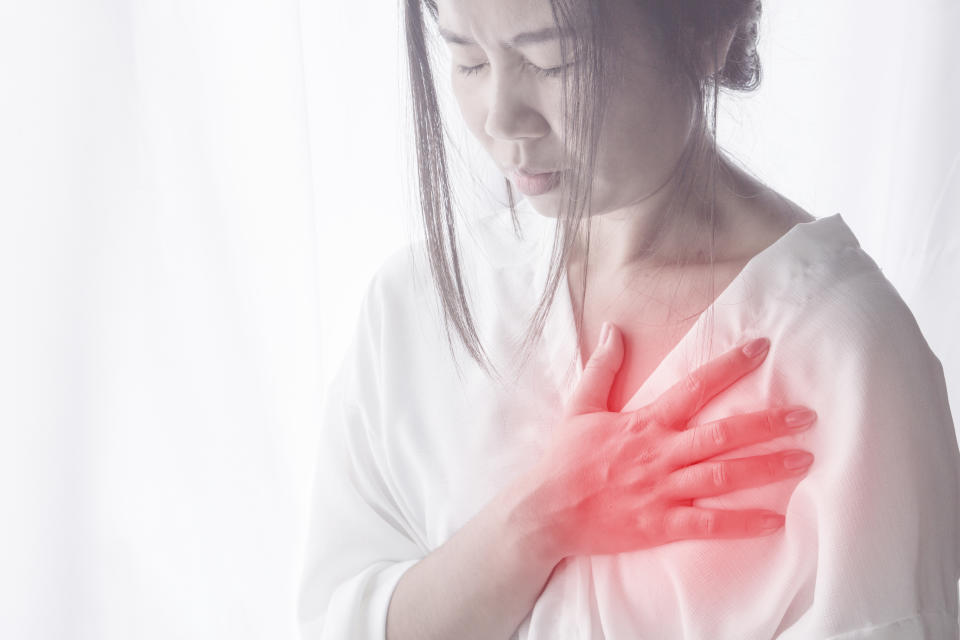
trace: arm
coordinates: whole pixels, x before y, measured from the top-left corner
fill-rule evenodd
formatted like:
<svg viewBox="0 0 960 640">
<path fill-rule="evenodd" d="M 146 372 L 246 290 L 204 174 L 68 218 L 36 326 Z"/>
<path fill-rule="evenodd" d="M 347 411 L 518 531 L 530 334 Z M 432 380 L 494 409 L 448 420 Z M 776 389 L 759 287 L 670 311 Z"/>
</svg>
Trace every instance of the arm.
<svg viewBox="0 0 960 640">
<path fill-rule="evenodd" d="M 381 397 L 379 386 L 383 296 L 380 274 L 368 284 L 353 336 L 336 375 L 325 394 L 326 402 L 320 422 L 306 536 L 304 566 L 300 579 L 297 612 L 302 640 L 384 640 L 387 609 L 393 590 L 402 575 L 426 555 L 428 548 L 423 534 L 386 473 L 380 457 Z"/>
<path fill-rule="evenodd" d="M 311 501 L 311 518 L 306 539 L 306 561 L 300 584 L 298 610 L 300 637 L 304 640 L 384 640 L 387 607 L 392 592 L 401 575 L 425 555 L 418 535 L 389 491 L 374 459 L 366 429 L 367 412 L 344 399 L 345 389 L 342 383 L 332 385 L 322 424 Z"/>
<path fill-rule="evenodd" d="M 834 294 L 847 302 L 807 329 L 810 333 L 803 342 L 811 344 L 830 329 L 844 336 L 844 345 L 835 345 L 842 354 L 830 366 L 831 385 L 819 385 L 823 405 L 830 405 L 832 432 L 829 442 L 821 443 L 825 486 L 811 487 L 808 494 L 817 511 L 816 538 L 808 541 L 803 550 L 818 563 L 809 583 L 816 596 L 806 615 L 785 617 L 783 639 L 818 637 L 842 638 L 957 639 L 957 582 L 960 572 L 960 458 L 942 369 L 905 305 L 895 295 L 882 296 L 891 286 L 874 274 L 864 274 L 863 280 L 846 283 Z M 793 361 L 803 362 L 798 353 Z"/>
<path fill-rule="evenodd" d="M 376 279 L 366 293 L 356 331 L 338 374 L 329 389 L 320 430 L 304 571 L 301 579 L 298 608 L 301 637 L 305 640 L 402 640 L 406 638 L 457 637 L 507 637 L 532 608 L 556 561 L 537 549 L 537 528 L 530 517 L 521 518 L 522 483 L 509 484 L 442 546 L 432 551 L 417 516 L 397 485 L 405 480 L 390 475 L 383 459 L 381 372 L 383 328 L 388 326 L 389 299 Z"/>
<path fill-rule="evenodd" d="M 522 515 L 519 507 L 524 490 L 522 482 L 510 486 L 494 498 L 472 519 L 445 543 L 406 572 L 398 585 L 390 603 L 387 621 L 387 640 L 447 638 L 475 639 L 509 638 L 533 607 L 558 559 L 546 552 L 538 541 L 542 539 L 535 523 Z"/>
<path fill-rule="evenodd" d="M 340 385 L 333 386 L 323 426 L 313 496 L 313 518 L 307 543 L 308 562 L 301 586 L 299 614 L 303 639 L 396 640 L 442 638 L 508 638 L 532 608 L 558 559 L 544 547 L 540 527 L 524 505 L 531 485 L 527 475 L 508 485 L 444 544 L 426 555 L 417 534 L 387 487 L 365 429 L 366 411 L 341 399 L 347 390 Z"/>
</svg>

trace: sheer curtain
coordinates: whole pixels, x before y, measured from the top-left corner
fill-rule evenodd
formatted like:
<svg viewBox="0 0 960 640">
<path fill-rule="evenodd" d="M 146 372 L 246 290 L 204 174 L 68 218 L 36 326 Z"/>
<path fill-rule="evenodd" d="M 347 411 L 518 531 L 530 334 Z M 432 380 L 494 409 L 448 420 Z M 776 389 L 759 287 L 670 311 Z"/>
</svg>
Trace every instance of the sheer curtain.
<svg viewBox="0 0 960 640">
<path fill-rule="evenodd" d="M 409 127 L 403 119 L 403 53 L 396 3 L 271 0 L 104 0 L 80 4 L 63 0 L 0 1 L 0 293 L 4 304 L 0 318 L 0 514 L 0 637 L 107 640 L 135 638 L 297 638 L 296 600 L 310 498 L 315 436 L 326 382 L 339 362 L 367 280 L 384 256 L 416 232 L 410 193 Z M 767 1 L 761 31 L 766 77 L 758 95 L 728 99 L 720 126 L 723 143 L 756 173 L 818 217 L 840 212 L 906 299 L 945 370 L 954 408 L 960 395 L 958 208 L 960 204 L 960 79 L 955 65 L 960 7 L 952 0 L 888 3 L 814 0 L 801 5 Z M 479 197 L 501 198 L 501 180 L 474 148 L 467 165 L 480 179 Z M 450 129 L 469 145 L 451 110 Z"/>
<path fill-rule="evenodd" d="M 313 199 L 298 2 L 235 2 L 207 0 L 129 0 L 0 2 L 0 287 L 4 308 L 0 318 L 0 514 L 0 637 L 13 639 L 294 638 L 301 516 L 306 505 L 321 382 L 316 217 Z"/>
</svg>

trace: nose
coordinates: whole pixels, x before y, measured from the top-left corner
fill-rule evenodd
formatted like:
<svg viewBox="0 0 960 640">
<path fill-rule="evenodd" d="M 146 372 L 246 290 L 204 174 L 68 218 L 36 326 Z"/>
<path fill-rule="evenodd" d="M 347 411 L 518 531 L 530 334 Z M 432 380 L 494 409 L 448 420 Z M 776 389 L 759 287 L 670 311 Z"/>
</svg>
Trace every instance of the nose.
<svg viewBox="0 0 960 640">
<path fill-rule="evenodd" d="M 530 101 L 529 89 L 523 86 L 514 79 L 503 75 L 492 83 L 491 94 L 484 127 L 486 134 L 495 139 L 510 140 L 542 137 L 549 133 L 550 124 Z"/>
</svg>

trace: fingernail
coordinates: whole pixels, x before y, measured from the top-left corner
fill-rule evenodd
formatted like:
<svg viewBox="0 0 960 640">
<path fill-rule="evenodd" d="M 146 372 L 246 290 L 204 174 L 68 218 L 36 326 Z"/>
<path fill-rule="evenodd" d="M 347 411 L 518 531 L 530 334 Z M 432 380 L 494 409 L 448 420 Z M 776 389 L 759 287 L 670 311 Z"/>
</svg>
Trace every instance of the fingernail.
<svg viewBox="0 0 960 640">
<path fill-rule="evenodd" d="M 598 348 L 606 346 L 610 332 L 610 328 L 609 323 L 605 321 L 602 326 L 598 343 Z"/>
<path fill-rule="evenodd" d="M 768 515 L 762 517 L 760 520 L 760 528 L 764 530 L 770 530 L 778 528 L 782 525 L 785 519 L 780 515 Z"/>
<path fill-rule="evenodd" d="M 814 411 L 807 409 L 800 409 L 792 411 L 785 416 L 784 420 L 787 425 L 792 428 L 797 428 L 809 425 L 816 419 L 817 415 Z"/>
<path fill-rule="evenodd" d="M 796 470 L 801 469 L 810 465 L 814 459 L 813 455 L 807 452 L 800 453 L 794 453 L 786 456 L 783 461 L 784 467 L 791 470 Z"/>
<path fill-rule="evenodd" d="M 767 351 L 770 343 L 769 339 L 765 338 L 758 338 L 746 344 L 743 348 L 743 353 L 750 358 L 758 357 Z"/>
</svg>

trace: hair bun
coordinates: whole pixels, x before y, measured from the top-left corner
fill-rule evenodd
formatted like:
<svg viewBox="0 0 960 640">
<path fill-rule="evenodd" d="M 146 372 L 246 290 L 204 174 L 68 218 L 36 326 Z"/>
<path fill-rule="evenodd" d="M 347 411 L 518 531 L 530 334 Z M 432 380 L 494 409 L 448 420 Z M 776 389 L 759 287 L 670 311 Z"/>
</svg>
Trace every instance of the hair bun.
<svg viewBox="0 0 960 640">
<path fill-rule="evenodd" d="M 748 5 L 746 14 L 738 27 L 732 40 L 725 64 L 719 75 L 719 79 L 721 86 L 740 91 L 751 91 L 759 87 L 761 79 L 761 62 L 757 51 L 758 25 L 762 10 L 760 0 L 752 0 Z"/>
</svg>

